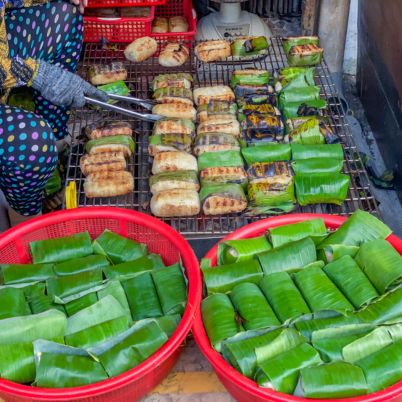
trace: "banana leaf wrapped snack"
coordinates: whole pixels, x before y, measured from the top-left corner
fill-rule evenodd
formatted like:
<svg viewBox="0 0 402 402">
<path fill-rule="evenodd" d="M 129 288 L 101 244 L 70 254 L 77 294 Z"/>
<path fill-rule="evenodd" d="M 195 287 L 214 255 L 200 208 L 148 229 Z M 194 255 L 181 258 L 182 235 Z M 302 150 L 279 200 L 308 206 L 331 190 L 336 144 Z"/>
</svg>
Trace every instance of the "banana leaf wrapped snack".
<svg viewBox="0 0 402 402">
<path fill-rule="evenodd" d="M 224 101 L 229 102 L 235 102 L 235 96 L 232 90 L 229 86 L 221 85 L 214 85 L 216 86 L 201 87 L 194 89 L 193 93 L 194 101 L 197 106 L 208 104 L 212 100 Z"/>
<path fill-rule="evenodd" d="M 247 205 L 247 199 L 241 185 L 237 184 L 212 184 L 208 183 L 201 186 L 200 197 L 202 208 L 205 215 L 217 215 L 235 213 L 239 213 L 246 209 Z"/>
<path fill-rule="evenodd" d="M 246 139 L 250 142 L 278 142 L 283 139 L 284 131 L 284 126 L 280 118 L 276 116 L 269 115 L 257 113 L 251 113 L 253 114 L 246 115 L 246 119 L 242 123 L 243 131 Z"/>
<path fill-rule="evenodd" d="M 162 152 L 156 154 L 153 161 L 152 170 L 152 174 L 157 174 L 162 172 L 187 171 L 197 171 L 198 167 L 196 158 L 194 156 L 182 151 L 168 151 Z"/>
<path fill-rule="evenodd" d="M 166 133 L 164 134 L 159 134 L 150 136 L 149 139 L 148 151 L 151 156 L 155 156 L 157 154 L 161 152 L 170 151 L 179 151 L 190 152 L 192 145 L 192 138 L 188 134 Z"/>
<path fill-rule="evenodd" d="M 124 66 L 122 62 L 115 61 L 109 64 L 103 65 L 95 65 L 91 66 L 88 72 L 90 82 L 96 86 L 115 82 L 120 80 L 124 81 L 127 77 L 127 71 Z"/>
<path fill-rule="evenodd" d="M 295 177 L 295 181 L 296 195 L 298 203 L 303 206 L 305 205 L 321 203 L 326 203 L 340 205 L 343 203 L 347 196 L 350 182 L 350 176 L 339 173 L 308 173 L 304 174 L 297 174 Z"/>
<path fill-rule="evenodd" d="M 237 104 L 233 102 L 221 101 L 212 99 L 207 103 L 199 106 L 197 112 L 197 118 L 200 123 L 210 121 L 212 119 L 215 121 L 226 120 L 236 116 L 237 108 Z"/>
<path fill-rule="evenodd" d="M 260 55 L 265 53 L 268 49 L 269 45 L 267 40 L 265 36 L 252 36 L 248 37 L 244 37 L 238 38 L 233 41 L 231 45 L 231 51 L 233 57 L 240 57 Z"/>
<path fill-rule="evenodd" d="M 314 68 L 298 67 L 286 67 L 282 68 L 278 71 L 278 80 L 275 85 L 275 89 L 279 92 L 284 89 L 289 90 L 292 88 L 296 88 L 310 86 L 315 86 L 314 75 Z"/>
<path fill-rule="evenodd" d="M 332 130 L 332 129 L 321 120 L 320 120 L 315 117 L 308 117 L 300 121 L 299 119 L 297 126 L 291 130 L 285 138 L 285 142 L 300 143 L 304 145 L 330 144 L 340 142 L 339 138 Z M 297 119 L 290 119 L 292 123 L 286 123 L 289 124 L 296 125 L 293 120 Z"/>
<path fill-rule="evenodd" d="M 240 151 L 240 145 L 238 140 L 233 136 L 229 134 L 221 133 L 205 133 L 197 135 L 197 136 L 194 142 L 194 146 L 193 151 L 196 156 L 199 156 L 204 153 L 209 152 L 232 151 Z"/>
<path fill-rule="evenodd" d="M 171 217 L 190 216 L 197 215 L 200 211 L 200 199 L 197 191 L 192 189 L 174 188 L 176 189 L 163 190 L 155 193 L 151 199 L 150 207 L 153 214 L 159 217 Z"/>
<path fill-rule="evenodd" d="M 295 144 L 291 144 L 291 148 L 293 157 L 292 159 L 296 161 L 300 160 L 317 159 L 330 159 L 343 160 L 344 158 L 343 148 L 341 144 L 314 145 L 310 146 L 309 145 Z"/>
<path fill-rule="evenodd" d="M 258 114 L 276 116 L 280 116 L 281 114 L 278 108 L 270 104 L 266 103 L 257 105 L 250 104 L 246 104 L 242 107 L 239 109 L 239 113 L 238 117 L 241 122 L 247 118 L 245 117 L 251 114 Z"/>
<path fill-rule="evenodd" d="M 301 36 L 299 37 L 288 37 L 283 40 L 283 46 L 284 50 L 287 55 L 289 65 L 293 67 L 294 66 L 310 66 L 319 64 L 322 60 L 323 54 L 323 49 L 319 47 L 319 38 L 316 36 Z"/>
<path fill-rule="evenodd" d="M 167 190 L 178 189 L 194 190 L 197 191 L 199 190 L 199 185 L 198 176 L 195 171 L 177 171 L 173 172 L 164 172 L 156 174 L 151 176 L 149 180 L 150 190 L 153 195 L 161 191 Z"/>
<path fill-rule="evenodd" d="M 264 93 L 261 94 L 255 93 L 248 94 L 244 96 L 238 97 L 236 97 L 236 101 L 239 108 L 243 108 L 246 105 L 257 105 L 270 104 L 274 106 L 278 106 L 278 98 L 277 94 L 268 92 L 266 94 L 264 90 Z"/>
<path fill-rule="evenodd" d="M 82 173 L 86 176 L 94 173 L 105 172 L 116 172 L 124 170 L 127 168 L 127 164 L 125 156 L 123 152 L 118 151 L 116 152 L 108 152 L 96 153 L 92 155 L 83 155 L 80 159 L 80 166 Z"/>
<path fill-rule="evenodd" d="M 179 102 L 183 101 L 184 102 L 189 101 L 192 105 L 193 98 L 193 94 L 191 89 L 180 87 L 181 88 L 175 87 L 167 87 L 156 89 L 153 93 L 152 97 L 157 103 Z"/>
<path fill-rule="evenodd" d="M 191 89 L 193 82 L 193 78 L 191 74 L 187 73 L 171 73 L 167 74 L 160 74 L 156 76 L 153 80 L 151 85 L 153 92 L 161 88 L 180 88 Z"/>
<path fill-rule="evenodd" d="M 319 116 L 323 115 L 323 111 L 328 105 L 326 99 L 313 99 L 311 100 L 307 100 L 302 102 L 296 101 L 298 102 L 291 102 L 282 104 L 281 109 L 285 118 L 287 119 L 296 117 L 305 116 Z"/>
<path fill-rule="evenodd" d="M 109 197 L 120 196 L 128 194 L 134 190 L 134 179 L 132 173 L 122 170 L 116 171 L 104 171 L 92 173 L 87 176 L 84 185 L 85 196 L 88 198 L 103 197 Z"/>
<path fill-rule="evenodd" d="M 246 261 L 253 259 L 255 255 L 261 252 L 269 250 L 272 247 L 265 235 L 254 238 L 247 239 L 231 240 L 223 241 L 218 244 L 218 262 L 220 265 Z"/>
<path fill-rule="evenodd" d="M 103 122 L 99 124 L 93 124 L 85 127 L 85 133 L 89 139 L 93 140 L 104 137 L 119 135 L 123 135 L 132 136 L 133 132 L 131 124 L 127 122 L 119 121 L 115 121 L 111 122 Z"/>
<path fill-rule="evenodd" d="M 270 77 L 270 73 L 266 70 L 254 69 L 247 69 L 243 70 L 234 70 L 232 73 L 230 84 L 233 89 L 238 85 L 242 85 L 261 86 L 268 85 Z"/>
<path fill-rule="evenodd" d="M 197 135 L 203 134 L 210 133 L 220 133 L 229 134 L 237 138 L 240 136 L 240 124 L 236 119 L 232 117 L 218 122 L 213 122 L 211 123 L 207 121 L 200 123 L 197 129 Z"/>
<path fill-rule="evenodd" d="M 250 182 L 255 183 L 268 183 L 273 185 L 271 189 L 276 189 L 281 190 L 286 188 L 292 181 L 292 175 L 289 167 L 286 162 L 259 162 L 251 165 L 247 172 L 248 177 Z"/>
<path fill-rule="evenodd" d="M 238 84 L 234 87 L 234 91 L 236 99 L 242 98 L 246 98 L 246 99 L 250 96 L 256 96 L 273 95 L 274 93 L 274 88 L 270 85 L 247 85 L 243 84 L 243 85 Z"/>
<path fill-rule="evenodd" d="M 124 135 L 116 135 L 114 136 L 104 137 L 93 140 L 88 141 L 86 145 L 86 152 L 91 155 L 106 152 L 123 152 L 125 157 L 130 157 L 134 152 L 135 146 L 135 142 L 131 137 Z"/>
<path fill-rule="evenodd" d="M 255 163 L 259 162 L 263 163 L 264 162 L 289 161 L 291 158 L 291 149 L 289 144 L 271 143 L 253 143 L 252 146 L 245 147 L 241 150 L 243 158 L 246 160 L 248 167 Z"/>
<path fill-rule="evenodd" d="M 155 135 L 168 134 L 172 133 L 179 134 L 186 134 L 192 137 L 196 136 L 195 135 L 195 125 L 191 120 L 187 119 L 182 119 L 167 118 L 156 121 L 154 125 L 152 134 Z"/>
</svg>

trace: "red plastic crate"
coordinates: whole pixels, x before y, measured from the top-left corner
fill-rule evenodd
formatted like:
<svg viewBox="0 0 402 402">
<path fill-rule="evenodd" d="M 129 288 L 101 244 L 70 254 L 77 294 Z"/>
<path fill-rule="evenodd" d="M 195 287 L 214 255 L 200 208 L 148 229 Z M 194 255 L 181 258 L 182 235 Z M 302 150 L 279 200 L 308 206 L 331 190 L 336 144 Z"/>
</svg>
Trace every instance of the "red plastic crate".
<svg viewBox="0 0 402 402">
<path fill-rule="evenodd" d="M 192 0 L 167 0 L 165 6 L 159 6 L 155 8 L 155 17 L 162 17 L 183 16 L 188 20 L 189 27 L 187 32 L 159 33 L 151 34 L 150 36 L 155 38 L 160 42 L 168 40 L 176 41 L 185 40 L 190 40 L 194 39 L 196 32 L 196 21 L 197 23 L 196 14 L 192 5 Z"/>
<path fill-rule="evenodd" d="M 149 36 L 151 31 L 151 26 L 154 15 L 155 7 L 150 7 L 150 15 L 147 17 L 141 17 L 133 18 L 129 17 L 121 18 L 84 17 L 84 42 L 98 42 L 103 38 L 111 42 L 121 42 L 128 43 L 140 37 Z"/>
<path fill-rule="evenodd" d="M 201 276 L 196 256 L 187 241 L 171 227 L 155 218 L 135 211 L 109 207 L 88 207 L 61 211 L 41 216 L 19 225 L 0 235 L 0 263 L 30 263 L 29 243 L 32 241 L 60 237 L 88 231 L 93 239 L 101 234 L 106 228 L 131 239 L 147 244 L 150 252 L 161 254 L 165 264 L 170 265 L 182 261 L 188 281 L 188 300 L 184 314 L 176 330 L 167 342 L 156 352 L 141 364 L 115 377 L 94 384 L 70 388 L 42 388 L 24 385 L 0 379 L 0 401 L 17 402 L 130 402 L 138 400 L 154 388 L 169 372 L 178 358 L 184 341 L 190 329 L 201 299 Z"/>
<path fill-rule="evenodd" d="M 149 6 L 164 5 L 167 0 L 89 0 L 87 8 L 97 8 L 114 7 L 118 7 L 145 6 Z"/>
</svg>

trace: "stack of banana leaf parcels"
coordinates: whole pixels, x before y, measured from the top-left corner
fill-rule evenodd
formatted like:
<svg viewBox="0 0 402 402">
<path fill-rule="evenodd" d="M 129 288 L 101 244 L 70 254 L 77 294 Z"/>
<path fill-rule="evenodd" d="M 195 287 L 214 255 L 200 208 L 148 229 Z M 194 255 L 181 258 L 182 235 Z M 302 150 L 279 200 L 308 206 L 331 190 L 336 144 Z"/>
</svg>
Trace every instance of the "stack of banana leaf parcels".
<svg viewBox="0 0 402 402">
<path fill-rule="evenodd" d="M 246 211 L 250 214 L 268 213 L 272 214 L 292 211 L 297 203 L 302 206 L 321 203 L 341 205 L 346 199 L 350 181 L 350 177 L 342 173 L 344 154 L 338 135 L 333 131 L 325 114 L 327 103 L 320 95 L 320 88 L 314 81 L 315 67 L 294 66 L 272 71 L 253 69 L 233 70 L 229 86 L 223 85 L 196 88 L 192 91 L 192 78 L 187 74 L 166 74 L 156 77 L 153 84 L 154 91 L 165 98 L 169 106 L 180 102 L 193 110 L 193 102 L 198 109 L 187 116 L 180 112 L 169 113 L 166 118 L 156 123 L 150 141 L 150 154 L 155 157 L 153 164 L 150 185 L 152 194 L 151 211 L 158 216 L 190 216 L 202 211 L 206 215 L 221 215 Z M 293 49 L 290 39 L 283 44 L 285 48 Z M 313 65 L 322 59 L 316 58 L 309 61 Z M 308 64 L 308 59 L 303 59 L 303 65 Z M 301 40 L 293 38 L 296 44 Z"/>
<path fill-rule="evenodd" d="M 261 386 L 285 393 L 310 398 L 346 398 L 379 391 L 402 380 L 402 257 L 385 239 L 392 232 L 387 226 L 368 213 L 358 210 L 335 232 L 329 234 L 322 219 L 314 219 L 269 229 L 263 236 L 241 240 L 229 240 L 218 244 L 218 267 L 210 267 L 207 259 L 202 264 L 205 297 L 201 305 L 203 323 L 212 346 L 235 369 Z"/>
<path fill-rule="evenodd" d="M 187 286 L 180 263 L 166 268 L 160 255 L 149 253 L 146 246 L 107 230 L 92 241 L 87 231 L 67 237 L 30 242 L 30 248 L 33 264 L 1 264 L 0 309 L 0 377 L 19 383 L 46 388 L 73 387 L 93 383 L 115 376 L 140 364 L 160 348 L 169 338 L 175 330 L 185 309 L 187 297 Z"/>
</svg>

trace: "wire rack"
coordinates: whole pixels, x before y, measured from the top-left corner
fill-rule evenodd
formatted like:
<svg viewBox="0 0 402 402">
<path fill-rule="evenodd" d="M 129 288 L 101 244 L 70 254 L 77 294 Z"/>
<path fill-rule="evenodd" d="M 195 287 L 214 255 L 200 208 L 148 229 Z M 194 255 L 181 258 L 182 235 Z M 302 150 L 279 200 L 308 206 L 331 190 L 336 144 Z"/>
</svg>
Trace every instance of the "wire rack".
<svg viewBox="0 0 402 402">
<path fill-rule="evenodd" d="M 67 175 L 67 184 L 74 180 L 77 185 L 77 205 L 82 206 L 107 205 L 134 209 L 150 214 L 149 204 L 150 195 L 148 182 L 152 161 L 148 153 L 148 137 L 152 130 L 152 124 L 123 116 L 115 113 L 90 109 L 76 110 L 71 121 L 72 126 L 73 144 Z M 84 151 L 82 130 L 86 125 L 96 122 L 113 120 L 129 121 L 133 125 L 136 144 L 135 152 L 128 166 L 135 179 L 135 190 L 129 195 L 117 197 L 86 199 L 83 187 L 84 178 L 79 167 L 79 161 Z M 155 75 L 168 72 L 187 72 L 193 74 L 195 87 L 222 84 L 228 84 L 233 70 L 251 68 L 267 69 L 271 71 L 287 65 L 286 58 L 283 52 L 280 38 L 272 38 L 268 56 L 244 62 L 230 61 L 209 64 L 200 62 L 191 54 L 187 63 L 179 68 L 165 68 L 160 66 L 156 56 L 140 64 L 132 64 L 125 61 L 123 53 L 124 45 L 117 45 L 103 49 L 97 44 L 86 44 L 84 57 L 80 67 L 80 74 L 85 78 L 90 65 L 107 63 L 113 60 L 120 60 L 124 62 L 128 71 L 127 84 L 135 96 L 146 99 L 151 97 L 150 84 Z M 337 94 L 327 66 L 325 62 L 317 67 L 315 79 L 321 90 L 321 97 L 327 100 L 328 106 L 325 113 L 328 118 L 329 124 L 341 139 L 345 153 L 344 173 L 348 174 L 351 179 L 347 198 L 341 206 L 322 204 L 301 207 L 297 206 L 294 212 L 322 213 L 349 215 L 359 208 L 379 216 L 376 202 L 371 193 L 368 177 L 357 151 L 351 130 L 346 120 L 344 111 Z M 266 217 L 266 215 L 252 216 L 245 213 L 213 217 L 201 215 L 188 218 L 170 218 L 164 220 L 189 238 L 220 237 L 250 222 Z M 143 111 L 140 107 L 131 106 L 135 110 Z M 192 45 L 188 43 L 189 49 L 192 54 Z"/>
</svg>

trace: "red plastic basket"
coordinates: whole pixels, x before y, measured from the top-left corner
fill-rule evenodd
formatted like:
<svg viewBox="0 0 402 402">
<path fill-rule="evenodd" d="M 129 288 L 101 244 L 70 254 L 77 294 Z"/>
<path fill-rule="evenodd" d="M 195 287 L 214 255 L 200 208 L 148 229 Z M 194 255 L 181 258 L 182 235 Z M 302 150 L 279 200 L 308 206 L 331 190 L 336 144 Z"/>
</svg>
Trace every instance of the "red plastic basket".
<svg viewBox="0 0 402 402">
<path fill-rule="evenodd" d="M 183 16 L 188 20 L 189 27 L 187 32 L 159 33 L 153 34 L 152 32 L 150 36 L 156 39 L 161 42 L 167 40 L 171 41 L 190 40 L 194 39 L 196 32 L 196 14 L 193 8 L 191 0 L 184 0 L 180 1 L 176 0 L 167 0 L 165 5 L 156 7 L 155 12 L 155 17 L 162 17 Z"/>
<path fill-rule="evenodd" d="M 201 316 L 200 309 L 198 309 L 193 326 L 193 334 L 197 343 L 204 355 L 209 361 L 213 367 L 218 377 L 224 386 L 235 399 L 240 402 L 306 402 L 310 401 L 321 402 L 402 402 L 402 381 L 384 390 L 364 396 L 344 399 L 309 399 L 297 397 L 277 392 L 273 390 L 261 388 L 253 381 L 244 376 L 237 371 L 223 359 L 223 357 L 212 348 L 204 328 Z M 336 229 L 344 222 L 345 218 L 337 216 L 321 214 L 292 214 L 283 216 L 265 219 L 240 228 L 222 240 L 250 238 L 262 235 L 270 228 L 298 222 L 305 220 L 319 217 L 323 218 L 327 227 L 332 229 Z M 400 254 L 402 254 L 402 240 L 391 234 L 387 239 Z M 215 265 L 217 261 L 217 244 L 206 254 L 205 258 L 211 259 L 212 264 Z"/>
<path fill-rule="evenodd" d="M 0 397 L 9 402 L 31 401 L 40 402 L 44 401 L 105 402 L 131 402 L 140 398 L 156 386 L 168 373 L 175 363 L 180 353 L 180 347 L 191 328 L 192 322 L 201 297 L 201 278 L 197 260 L 191 248 L 185 239 L 169 226 L 154 218 L 138 212 L 108 207 L 90 207 L 79 209 L 75 209 L 53 213 L 33 219 L 6 232 L 0 236 L 0 263 L 26 263 L 30 261 L 29 250 L 29 241 L 66 236 L 88 230 L 92 237 L 96 237 L 107 228 L 129 238 L 146 243 L 151 252 L 160 254 L 167 265 L 178 262 L 181 256 L 188 281 L 188 302 L 182 319 L 178 327 L 166 344 L 142 364 L 116 377 L 94 384 L 80 387 L 60 389 L 50 389 L 27 386 L 0 379 Z"/>
<path fill-rule="evenodd" d="M 165 4 L 166 0 L 89 0 L 87 8 L 97 8 L 120 7 L 130 7 L 134 6 L 136 7 L 143 6 L 141 7 L 148 6 L 152 6 L 161 5 Z"/>
<path fill-rule="evenodd" d="M 111 42 L 121 42 L 128 43 L 140 37 L 149 36 L 151 32 L 151 24 L 154 17 L 154 7 L 150 7 L 150 15 L 147 17 L 130 18 L 132 17 L 116 18 L 110 18 L 90 17 L 84 16 L 84 42 L 98 42 L 103 38 Z"/>
</svg>

